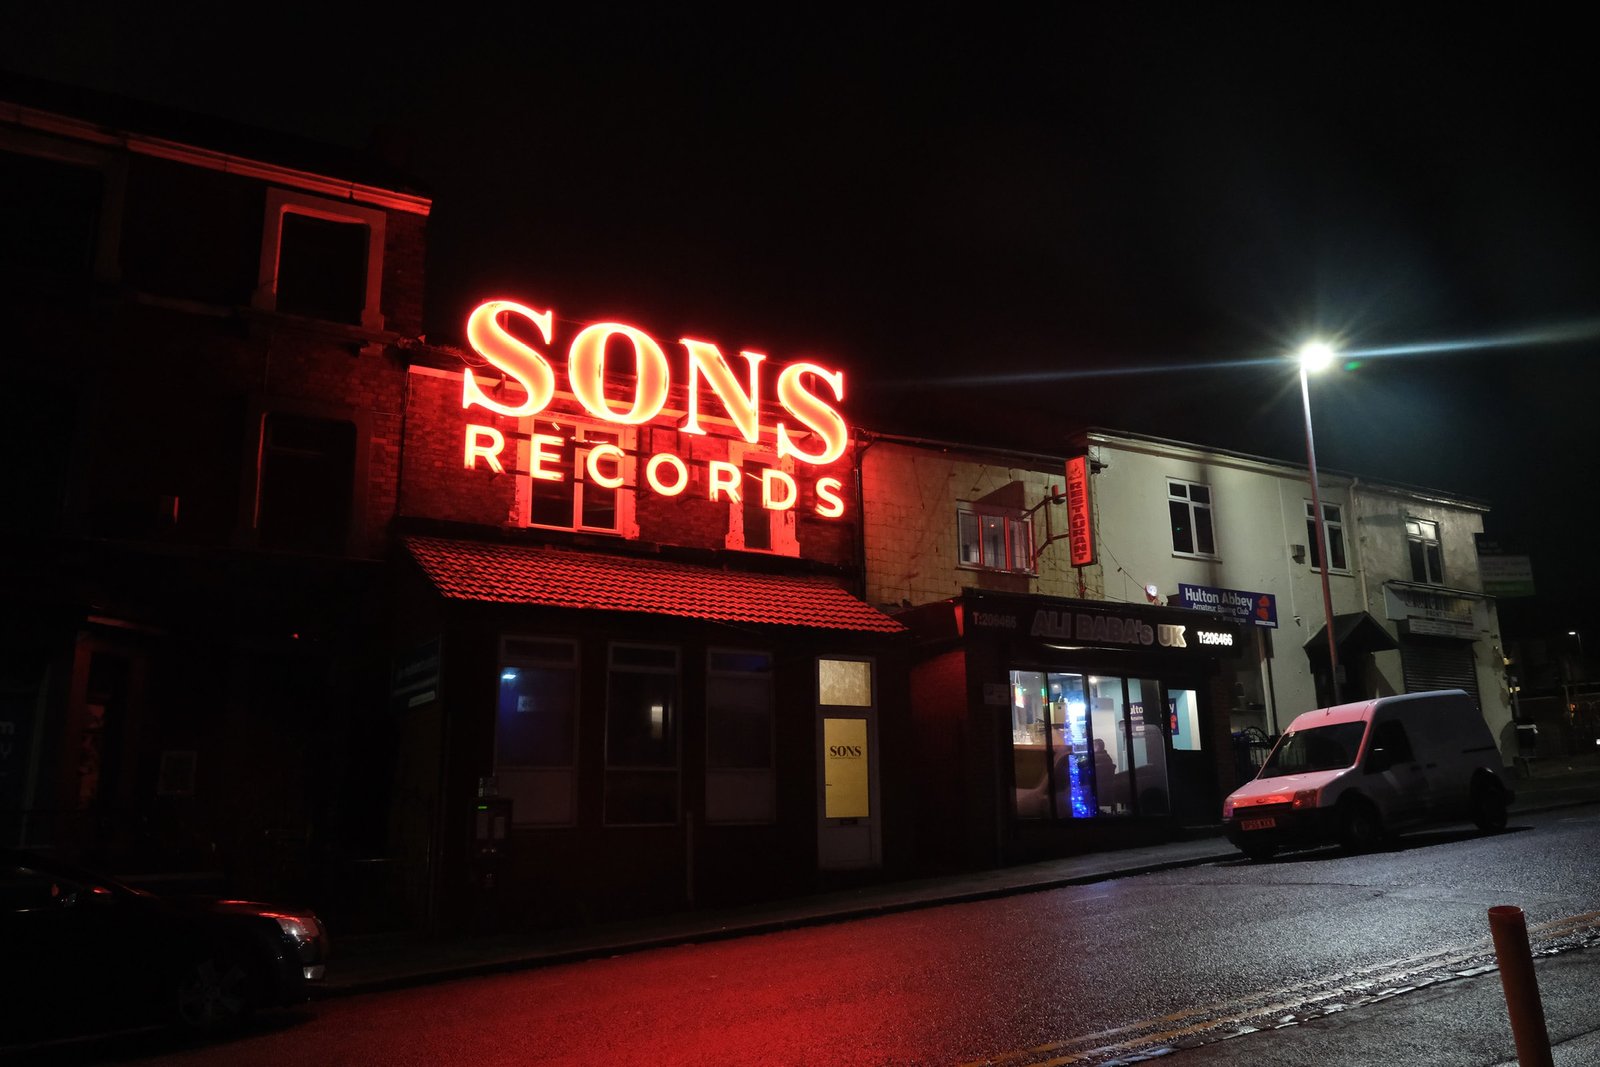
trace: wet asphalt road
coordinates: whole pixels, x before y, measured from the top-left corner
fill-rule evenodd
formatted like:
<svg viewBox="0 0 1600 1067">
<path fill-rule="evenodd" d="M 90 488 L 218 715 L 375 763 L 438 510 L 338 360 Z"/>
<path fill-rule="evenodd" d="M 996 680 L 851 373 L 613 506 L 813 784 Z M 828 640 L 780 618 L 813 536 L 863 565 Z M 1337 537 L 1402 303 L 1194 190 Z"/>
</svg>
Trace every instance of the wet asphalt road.
<svg viewBox="0 0 1600 1067">
<path fill-rule="evenodd" d="M 1382 1025 L 1385 1005 L 1395 990 L 1474 972 L 1488 962 L 1486 908 L 1511 903 L 1524 908 L 1538 944 L 1562 946 L 1595 942 L 1600 914 L 1600 808 L 1594 806 L 1516 817 L 1507 833 L 1484 838 L 1467 829 L 1412 836 L 1382 854 L 1349 857 L 1332 851 L 1295 854 L 1261 865 L 1239 861 L 989 901 L 326 1002 L 270 1020 L 226 1043 L 187 1048 L 162 1037 L 129 1038 L 54 1053 L 69 1060 L 203 1064 L 520 1064 L 825 1064 L 1098 1063 L 1151 1047 L 1176 1046 L 1346 1008 Z M 1441 1040 L 1448 1040 L 1449 1012 L 1440 1013 Z M 1247 1039 L 1259 1050 L 1273 1035 L 1256 1034 Z"/>
</svg>

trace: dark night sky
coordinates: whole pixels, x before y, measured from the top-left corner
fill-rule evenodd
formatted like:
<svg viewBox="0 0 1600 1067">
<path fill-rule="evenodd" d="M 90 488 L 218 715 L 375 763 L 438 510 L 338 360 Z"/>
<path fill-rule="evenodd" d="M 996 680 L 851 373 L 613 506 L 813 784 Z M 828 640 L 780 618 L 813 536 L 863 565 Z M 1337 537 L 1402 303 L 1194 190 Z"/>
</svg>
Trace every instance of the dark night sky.
<svg viewBox="0 0 1600 1067">
<path fill-rule="evenodd" d="M 1532 550 L 1541 594 L 1596 599 L 1600 578 L 1584 544 L 1600 520 L 1592 430 L 1600 348 L 1600 245 L 1594 77 L 1576 25 L 1430 11 L 1210 5 L 1013 12 L 945 6 L 873 14 L 845 8 L 751 15 L 584 4 L 583 12 L 396 16 L 377 30 L 355 17 L 297 18 L 274 6 L 257 25 L 224 24 L 204 5 L 163 16 L 65 6 L 7 15 L 0 68 L 176 106 L 354 147 L 385 144 L 436 199 L 430 230 L 429 338 L 454 342 L 475 298 L 512 294 L 573 321 L 632 320 L 667 341 L 687 333 L 789 359 L 827 356 L 850 372 L 849 412 L 864 426 L 1056 451 L 1071 428 L 1097 424 L 1303 461 L 1297 380 L 1272 358 L 1313 332 L 1337 333 L 1352 350 L 1498 339 L 1498 346 L 1373 358 L 1313 384 L 1319 461 L 1325 466 L 1477 496 L 1493 504 L 1489 531 Z M 992 379 L 1034 372 L 1063 375 L 1021 384 Z"/>
</svg>

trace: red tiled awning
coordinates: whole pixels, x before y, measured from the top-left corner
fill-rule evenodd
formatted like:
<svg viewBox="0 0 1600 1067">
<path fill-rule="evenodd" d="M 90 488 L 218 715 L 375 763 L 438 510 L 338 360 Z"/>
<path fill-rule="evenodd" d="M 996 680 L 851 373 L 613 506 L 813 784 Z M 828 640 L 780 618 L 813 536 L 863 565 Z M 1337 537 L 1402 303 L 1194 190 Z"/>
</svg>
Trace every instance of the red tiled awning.
<svg viewBox="0 0 1600 1067">
<path fill-rule="evenodd" d="M 407 537 L 405 545 L 446 599 L 565 608 L 633 612 L 718 621 L 895 634 L 904 630 L 898 622 L 823 579 L 732 571 L 654 559 L 632 558 L 532 545 L 511 545 L 426 537 Z"/>
</svg>

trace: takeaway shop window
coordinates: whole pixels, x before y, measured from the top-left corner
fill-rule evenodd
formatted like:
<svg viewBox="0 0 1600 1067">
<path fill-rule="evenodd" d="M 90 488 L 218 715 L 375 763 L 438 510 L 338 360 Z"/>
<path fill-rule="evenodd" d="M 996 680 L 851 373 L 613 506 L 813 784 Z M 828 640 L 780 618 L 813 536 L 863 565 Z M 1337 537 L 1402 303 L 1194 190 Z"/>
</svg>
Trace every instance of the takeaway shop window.
<svg viewBox="0 0 1600 1067">
<path fill-rule="evenodd" d="M 1437 522 L 1409 517 L 1406 523 L 1407 542 L 1413 580 L 1420 583 L 1443 584 L 1442 555 L 1439 527 Z"/>
<path fill-rule="evenodd" d="M 532 443 L 526 525 L 562 529 L 618 533 L 624 528 L 624 516 L 631 504 L 635 461 L 633 455 L 635 437 L 632 431 L 538 418 L 531 420 Z M 589 461 L 593 449 L 603 445 L 619 447 L 625 455 L 621 460 L 608 450 L 595 458 L 595 467 L 603 479 L 623 478 L 624 484 L 615 489 L 593 479 Z"/>
<path fill-rule="evenodd" d="M 1173 553 L 1183 555 L 1213 557 L 1217 555 L 1213 531 L 1212 517 L 1213 503 L 1211 488 L 1207 484 L 1168 479 L 1168 505 L 1171 524 Z"/>
<path fill-rule="evenodd" d="M 1324 518 L 1324 534 L 1327 542 L 1329 557 L 1329 569 L 1336 571 L 1348 570 L 1342 519 L 1342 509 L 1340 505 L 1325 503 L 1322 506 Z M 1307 534 L 1311 566 L 1315 569 L 1320 569 L 1321 565 L 1316 533 L 1314 504 L 1310 501 L 1304 501 Z"/>
<path fill-rule="evenodd" d="M 512 800 L 512 820 L 519 825 L 572 825 L 575 821 L 577 727 L 578 650 L 574 641 L 556 639 L 509 637 L 502 640 L 495 728 L 495 773 L 499 794 Z"/>
<path fill-rule="evenodd" d="M 316 418 L 280 412 L 268 412 L 263 419 L 256 515 L 258 542 L 261 548 L 328 555 L 344 555 L 350 538 L 356 458 L 357 431 L 353 422 Z"/>
<path fill-rule="evenodd" d="M 964 567 L 1027 573 L 1033 573 L 1033 546 L 1031 520 L 1021 512 L 961 503 L 958 509 L 959 564 Z"/>
<path fill-rule="evenodd" d="M 771 653 L 760 651 L 711 650 L 707 658 L 707 748 L 706 815 L 709 823 L 770 823 L 775 821 L 774 721 L 774 685 Z"/>
<path fill-rule="evenodd" d="M 387 216 L 382 211 L 280 189 L 268 189 L 262 245 L 260 277 L 267 282 L 256 292 L 255 307 L 371 329 L 383 329 L 383 319 L 379 304 Z"/>
<path fill-rule="evenodd" d="M 678 815 L 679 781 L 679 651 L 674 647 L 616 644 L 610 647 L 606 717 L 605 823 L 609 825 L 652 825 L 676 823 Z"/>
<path fill-rule="evenodd" d="M 1165 720 L 1170 714 L 1157 680 L 1059 672 L 1011 671 L 1010 676 L 1013 729 L 1012 741 L 1016 816 L 1020 819 L 1079 819 L 1118 815 L 1166 815 L 1169 810 Z"/>
</svg>

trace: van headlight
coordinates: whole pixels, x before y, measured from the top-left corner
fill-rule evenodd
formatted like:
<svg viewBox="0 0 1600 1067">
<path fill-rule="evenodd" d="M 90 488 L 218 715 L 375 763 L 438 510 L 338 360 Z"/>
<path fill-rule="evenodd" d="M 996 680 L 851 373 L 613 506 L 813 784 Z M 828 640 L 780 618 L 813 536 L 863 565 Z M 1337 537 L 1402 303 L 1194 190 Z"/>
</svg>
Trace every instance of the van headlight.
<svg viewBox="0 0 1600 1067">
<path fill-rule="evenodd" d="M 1318 806 L 1319 796 L 1319 790 L 1313 789 L 1295 791 L 1292 800 L 1293 809 L 1314 808 Z"/>
</svg>

